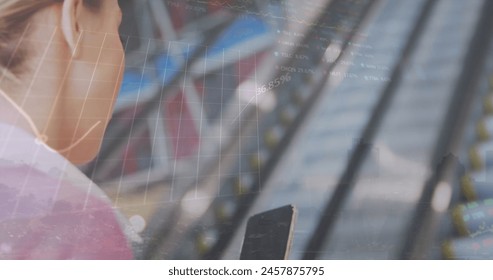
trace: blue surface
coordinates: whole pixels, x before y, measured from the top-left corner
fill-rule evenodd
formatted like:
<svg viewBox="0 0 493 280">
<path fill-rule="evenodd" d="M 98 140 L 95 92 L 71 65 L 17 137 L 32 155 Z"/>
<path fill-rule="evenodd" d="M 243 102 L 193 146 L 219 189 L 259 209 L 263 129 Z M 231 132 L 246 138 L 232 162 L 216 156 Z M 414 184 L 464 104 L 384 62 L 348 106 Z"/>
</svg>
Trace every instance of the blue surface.
<svg viewBox="0 0 493 280">
<path fill-rule="evenodd" d="M 166 84 L 170 82 L 178 73 L 181 67 L 180 67 L 179 63 L 177 63 L 176 59 L 171 56 L 168 54 L 162 54 L 156 58 L 155 64 L 157 75 L 160 81 L 163 81 L 163 76 L 164 78 L 164 84 Z"/>
<path fill-rule="evenodd" d="M 134 94 L 138 94 L 141 89 L 148 87 L 151 83 L 151 78 L 146 75 L 141 75 L 143 74 L 133 70 L 127 70 L 124 74 L 121 88 L 120 92 L 119 97 L 126 97 L 130 96 Z"/>
<path fill-rule="evenodd" d="M 180 69 L 180 65 L 175 61 L 177 60 L 167 54 L 163 54 L 156 57 L 154 61 L 155 73 L 147 71 L 143 74 L 139 71 L 132 69 L 127 69 L 124 74 L 119 97 L 128 97 L 139 93 L 152 85 L 153 81 L 156 83 L 162 84 L 166 85 L 176 76 Z M 145 70 L 152 70 L 150 67 Z"/>
</svg>

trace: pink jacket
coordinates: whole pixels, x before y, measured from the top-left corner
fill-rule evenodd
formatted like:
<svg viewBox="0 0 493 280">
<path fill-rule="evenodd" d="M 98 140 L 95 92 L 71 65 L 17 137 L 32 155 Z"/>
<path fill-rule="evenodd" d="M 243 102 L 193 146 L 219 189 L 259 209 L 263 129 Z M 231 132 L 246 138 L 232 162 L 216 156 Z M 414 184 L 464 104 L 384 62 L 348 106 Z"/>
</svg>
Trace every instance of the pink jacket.
<svg viewBox="0 0 493 280">
<path fill-rule="evenodd" d="M 129 259 L 133 258 L 130 241 L 139 240 L 126 221 L 113 209 L 109 200 L 99 188 L 63 157 L 35 139 L 30 135 L 14 127 L 0 123 L 0 259 Z"/>
</svg>

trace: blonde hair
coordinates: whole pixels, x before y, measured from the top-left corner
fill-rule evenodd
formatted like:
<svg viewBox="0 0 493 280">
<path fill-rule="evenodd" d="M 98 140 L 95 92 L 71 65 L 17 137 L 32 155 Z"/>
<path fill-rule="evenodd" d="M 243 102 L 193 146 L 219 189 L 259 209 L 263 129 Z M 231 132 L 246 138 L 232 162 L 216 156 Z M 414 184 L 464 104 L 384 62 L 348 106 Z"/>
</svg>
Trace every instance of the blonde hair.
<svg viewBox="0 0 493 280">
<path fill-rule="evenodd" d="M 25 32 L 28 27 L 29 19 L 37 12 L 42 9 L 54 4 L 62 4 L 64 0 L 0 0 L 0 81 L 5 77 L 15 81 L 21 66 L 27 54 L 28 50 L 20 44 L 21 37 Z M 85 5 L 93 10 L 97 10 L 101 4 L 103 0 L 84 0 Z"/>
</svg>

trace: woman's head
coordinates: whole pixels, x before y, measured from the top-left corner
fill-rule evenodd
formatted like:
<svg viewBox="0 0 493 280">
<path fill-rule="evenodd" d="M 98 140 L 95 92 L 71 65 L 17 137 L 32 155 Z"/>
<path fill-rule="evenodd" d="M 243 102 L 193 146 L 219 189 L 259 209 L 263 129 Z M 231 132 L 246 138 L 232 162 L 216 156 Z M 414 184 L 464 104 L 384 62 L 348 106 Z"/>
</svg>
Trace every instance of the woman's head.
<svg viewBox="0 0 493 280">
<path fill-rule="evenodd" d="M 39 131 L 48 136 L 47 144 L 57 150 L 63 150 L 83 138 L 77 146 L 61 153 L 74 163 L 82 163 L 92 159 L 99 149 L 102 137 L 111 114 L 116 96 L 119 90 L 124 63 L 124 55 L 118 32 L 121 16 L 117 0 L 0 0 L 0 88 L 8 94 L 11 99 L 31 117 Z M 7 106 L 0 96 L 0 121 L 6 121 L 21 127 L 26 127 L 25 121 L 12 111 L 2 108 Z M 97 122 L 101 124 L 91 130 Z"/>
</svg>

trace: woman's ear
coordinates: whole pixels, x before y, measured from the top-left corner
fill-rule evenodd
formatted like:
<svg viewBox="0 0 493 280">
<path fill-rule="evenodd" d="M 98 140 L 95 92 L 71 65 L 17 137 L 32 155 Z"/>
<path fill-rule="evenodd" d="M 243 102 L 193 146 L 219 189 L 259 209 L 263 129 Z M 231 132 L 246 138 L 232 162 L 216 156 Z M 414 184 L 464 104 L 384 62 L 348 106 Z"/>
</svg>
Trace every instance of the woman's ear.
<svg viewBox="0 0 493 280">
<path fill-rule="evenodd" d="M 78 54 L 78 45 L 82 35 L 82 31 L 80 25 L 78 14 L 79 16 L 82 8 L 83 0 L 64 0 L 62 6 L 62 11 L 61 26 L 64 37 L 72 53 L 72 57 L 76 57 Z"/>
</svg>

